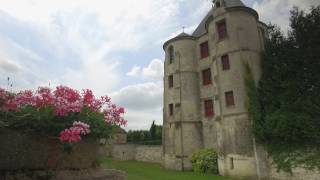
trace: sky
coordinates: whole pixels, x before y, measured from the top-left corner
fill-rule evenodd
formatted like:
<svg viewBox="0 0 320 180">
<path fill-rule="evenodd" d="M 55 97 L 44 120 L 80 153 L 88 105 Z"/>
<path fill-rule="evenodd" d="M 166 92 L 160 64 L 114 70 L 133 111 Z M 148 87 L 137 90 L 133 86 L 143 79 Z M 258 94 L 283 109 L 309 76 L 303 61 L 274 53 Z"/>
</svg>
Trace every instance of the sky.
<svg viewBox="0 0 320 180">
<path fill-rule="evenodd" d="M 0 0 L 0 87 L 7 88 L 7 76 L 13 85 L 12 90 L 17 91 L 24 89 L 35 89 L 39 86 L 49 86 L 53 88 L 58 85 L 66 85 L 78 89 L 92 89 L 97 96 L 106 95 L 110 96 L 113 102 L 126 108 L 125 117 L 128 121 L 128 126 L 124 129 L 148 129 L 154 119 L 157 124 L 162 124 L 163 69 L 164 55 L 162 46 L 165 41 L 182 32 L 182 26 L 188 34 L 192 32 L 211 7 L 211 0 L 130 0 L 115 1 L 105 0 Z M 320 0 L 242 0 L 246 5 L 255 9 L 260 14 L 260 20 L 267 23 L 271 22 L 279 25 L 283 31 L 287 31 L 289 26 L 289 11 L 294 5 L 307 10 L 312 5 L 320 5 Z"/>
</svg>

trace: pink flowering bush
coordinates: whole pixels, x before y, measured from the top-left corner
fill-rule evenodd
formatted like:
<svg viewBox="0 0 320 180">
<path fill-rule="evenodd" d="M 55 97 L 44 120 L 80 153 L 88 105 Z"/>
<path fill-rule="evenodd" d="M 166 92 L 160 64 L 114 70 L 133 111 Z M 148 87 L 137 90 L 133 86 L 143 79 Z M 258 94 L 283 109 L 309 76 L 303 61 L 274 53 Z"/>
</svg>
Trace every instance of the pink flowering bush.
<svg viewBox="0 0 320 180">
<path fill-rule="evenodd" d="M 85 135 L 90 133 L 90 126 L 87 124 L 79 121 L 75 121 L 72 126 L 68 129 L 63 130 L 60 134 L 60 141 L 63 142 L 77 142 L 81 140 L 81 135 Z"/>
<path fill-rule="evenodd" d="M 64 86 L 58 86 L 53 90 L 46 87 L 39 87 L 37 91 L 25 90 L 14 94 L 7 92 L 3 89 L 0 88 L 0 120 L 10 128 L 21 130 L 28 132 L 32 132 L 44 135 L 59 137 L 61 142 L 78 142 L 84 137 L 100 138 L 109 136 L 114 126 L 123 126 L 127 124 L 127 121 L 123 118 L 124 108 L 116 106 L 109 97 L 103 96 L 99 98 L 95 97 L 92 91 L 87 89 L 81 91 L 81 93 L 74 89 Z"/>
</svg>

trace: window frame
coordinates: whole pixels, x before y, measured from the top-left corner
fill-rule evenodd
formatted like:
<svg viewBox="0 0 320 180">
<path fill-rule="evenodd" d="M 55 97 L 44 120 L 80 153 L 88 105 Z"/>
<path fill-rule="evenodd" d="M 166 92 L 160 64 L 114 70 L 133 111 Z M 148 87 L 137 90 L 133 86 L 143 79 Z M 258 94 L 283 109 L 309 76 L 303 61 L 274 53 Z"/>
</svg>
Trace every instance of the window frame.
<svg viewBox="0 0 320 180">
<path fill-rule="evenodd" d="M 214 108 L 214 103 L 212 99 L 208 99 L 204 100 L 204 113 L 205 117 L 209 118 L 214 116 L 215 115 Z"/>
<path fill-rule="evenodd" d="M 200 58 L 203 59 L 209 56 L 210 56 L 209 48 L 209 44 L 208 41 L 204 41 L 206 42 L 202 42 L 200 45 Z"/>
<path fill-rule="evenodd" d="M 234 93 L 233 91 L 228 91 L 226 92 L 225 93 L 225 101 L 226 107 L 228 107 L 235 106 L 235 102 Z"/>
<path fill-rule="evenodd" d="M 211 85 L 212 83 L 212 77 L 211 68 L 207 68 L 207 69 L 202 70 L 202 85 L 204 86 Z"/>
<path fill-rule="evenodd" d="M 229 56 L 230 55 L 226 54 L 222 56 L 221 55 L 221 59 L 222 69 L 223 71 L 230 70 L 230 61 Z"/>
<path fill-rule="evenodd" d="M 225 19 L 223 19 L 219 21 L 216 23 L 216 28 L 218 36 L 219 41 L 226 39 L 228 36 L 227 24 Z M 221 32 L 220 25 L 221 25 L 224 24 L 224 30 L 225 31 Z"/>
</svg>

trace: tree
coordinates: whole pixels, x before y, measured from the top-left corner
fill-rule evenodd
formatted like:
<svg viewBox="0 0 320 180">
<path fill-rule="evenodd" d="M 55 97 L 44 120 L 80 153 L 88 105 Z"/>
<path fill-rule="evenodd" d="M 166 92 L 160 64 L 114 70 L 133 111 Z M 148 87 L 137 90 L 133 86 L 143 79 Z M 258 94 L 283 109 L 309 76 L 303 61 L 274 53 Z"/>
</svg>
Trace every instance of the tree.
<svg viewBox="0 0 320 180">
<path fill-rule="evenodd" d="M 260 103 L 256 106 L 250 106 L 249 111 L 253 121 L 253 127 L 256 137 L 267 145 L 268 149 L 279 169 L 290 171 L 293 167 L 302 166 L 306 168 L 312 169 L 316 167 L 320 169 L 320 95 L 320 37 L 320 6 L 316 7 L 312 7 L 308 14 L 296 8 L 291 11 L 290 26 L 291 28 L 286 37 L 275 25 L 269 25 L 268 34 L 266 41 L 266 48 L 262 65 L 262 76 L 256 93 L 249 93 L 249 99 L 257 98 L 259 100 L 249 100 L 249 103 Z"/>
<path fill-rule="evenodd" d="M 153 121 L 149 131 L 150 133 L 151 138 L 152 140 L 156 139 L 156 128 L 155 121 Z"/>
</svg>

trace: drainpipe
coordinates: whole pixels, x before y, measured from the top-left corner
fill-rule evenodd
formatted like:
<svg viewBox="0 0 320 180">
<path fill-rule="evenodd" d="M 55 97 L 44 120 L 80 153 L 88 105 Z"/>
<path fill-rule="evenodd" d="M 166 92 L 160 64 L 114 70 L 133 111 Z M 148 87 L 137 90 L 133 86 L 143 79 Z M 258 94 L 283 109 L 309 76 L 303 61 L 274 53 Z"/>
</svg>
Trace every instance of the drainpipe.
<svg viewBox="0 0 320 180">
<path fill-rule="evenodd" d="M 179 57 L 179 81 L 180 89 L 179 87 L 180 99 L 180 139 L 181 143 L 180 141 L 181 147 L 181 166 L 183 172 L 185 170 L 184 165 L 184 151 L 183 138 L 183 134 L 182 117 L 182 91 L 181 74 L 181 55 L 178 51 L 177 53 Z"/>
</svg>

